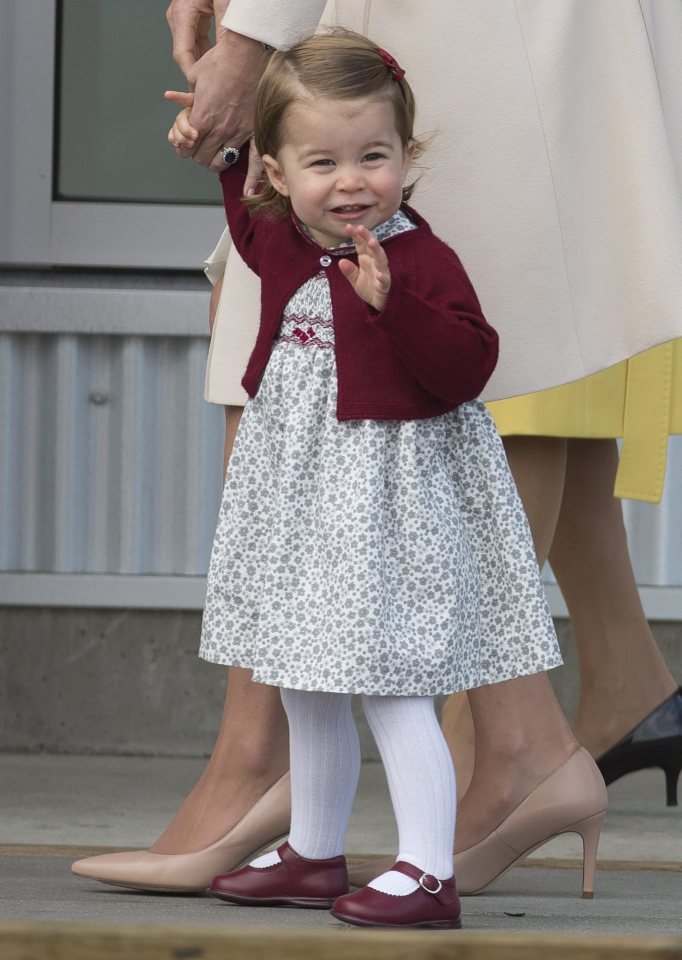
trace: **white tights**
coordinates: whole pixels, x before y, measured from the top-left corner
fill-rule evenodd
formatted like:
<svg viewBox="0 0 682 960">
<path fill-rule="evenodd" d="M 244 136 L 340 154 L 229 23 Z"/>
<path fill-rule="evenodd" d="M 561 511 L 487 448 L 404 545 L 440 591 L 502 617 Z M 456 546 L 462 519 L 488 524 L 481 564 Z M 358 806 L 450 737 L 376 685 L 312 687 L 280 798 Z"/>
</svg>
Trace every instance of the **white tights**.
<svg viewBox="0 0 682 960">
<path fill-rule="evenodd" d="M 398 857 L 441 879 L 451 877 L 455 819 L 455 778 L 450 753 L 437 720 L 432 697 L 366 696 L 362 696 L 364 711 L 384 765 L 399 833 Z M 291 845 L 302 857 L 324 859 L 342 854 L 360 769 L 360 747 L 352 714 L 350 695 L 281 689 L 281 696 L 289 721 L 292 798 Z M 375 879 L 369 886 L 396 895 L 406 895 L 416 889 L 417 883 L 404 875 L 391 871 Z M 272 852 L 251 863 L 260 868 L 278 862 L 278 855 Z"/>
</svg>

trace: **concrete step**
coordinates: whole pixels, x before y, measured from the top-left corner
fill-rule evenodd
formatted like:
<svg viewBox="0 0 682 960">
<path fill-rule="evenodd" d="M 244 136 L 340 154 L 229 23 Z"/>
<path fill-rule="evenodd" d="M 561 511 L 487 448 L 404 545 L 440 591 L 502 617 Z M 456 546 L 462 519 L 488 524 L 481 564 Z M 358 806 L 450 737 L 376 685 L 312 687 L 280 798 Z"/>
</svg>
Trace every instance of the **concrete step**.
<svg viewBox="0 0 682 960">
<path fill-rule="evenodd" d="M 0 750 L 75 753 L 205 756 L 210 752 L 219 725 L 225 691 L 226 670 L 196 658 L 201 621 L 199 612 L 41 608 L 0 608 L 0 669 L 4 674 L 3 695 L 0 699 Z M 565 621 L 556 622 L 566 665 L 549 673 L 560 701 L 570 717 L 578 697 L 578 673 L 570 625 Z M 656 637 L 673 673 L 682 680 L 682 622 L 653 624 Z M 359 707 L 355 704 L 364 759 L 377 759 L 376 749 Z"/>
</svg>

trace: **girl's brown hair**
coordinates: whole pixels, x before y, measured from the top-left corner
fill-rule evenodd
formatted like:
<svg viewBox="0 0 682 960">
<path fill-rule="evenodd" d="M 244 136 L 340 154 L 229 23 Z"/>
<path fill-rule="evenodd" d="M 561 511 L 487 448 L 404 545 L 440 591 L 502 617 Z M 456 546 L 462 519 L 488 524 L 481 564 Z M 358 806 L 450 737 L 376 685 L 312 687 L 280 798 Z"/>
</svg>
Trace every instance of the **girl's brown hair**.
<svg viewBox="0 0 682 960">
<path fill-rule="evenodd" d="M 388 101 L 393 104 L 397 131 L 405 150 L 413 142 L 416 158 L 422 151 L 422 144 L 416 142 L 413 133 L 415 114 L 414 94 L 404 76 L 400 78 L 379 52 L 377 45 L 362 35 L 338 28 L 303 40 L 286 51 L 274 52 L 259 83 L 256 100 L 254 142 L 260 155 L 268 154 L 276 158 L 285 138 L 285 120 L 288 109 L 295 103 L 304 103 L 312 98 L 339 100 L 355 100 L 369 98 Z M 244 199 L 253 212 L 261 212 L 276 216 L 287 214 L 290 208 L 289 199 L 279 194 L 268 180 L 258 194 Z M 415 183 L 403 188 L 403 201 L 410 199 Z"/>
</svg>

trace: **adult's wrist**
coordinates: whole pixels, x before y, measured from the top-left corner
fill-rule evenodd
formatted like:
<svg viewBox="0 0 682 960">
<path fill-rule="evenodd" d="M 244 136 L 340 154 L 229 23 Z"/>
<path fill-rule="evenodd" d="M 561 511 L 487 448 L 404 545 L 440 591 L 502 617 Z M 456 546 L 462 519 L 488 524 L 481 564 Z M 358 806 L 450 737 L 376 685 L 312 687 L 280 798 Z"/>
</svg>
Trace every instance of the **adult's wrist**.
<svg viewBox="0 0 682 960">
<path fill-rule="evenodd" d="M 228 97 L 239 89 L 243 95 L 244 90 L 255 88 L 267 62 L 267 54 L 261 43 L 253 38 L 238 34 L 230 30 L 224 30 L 217 38 L 215 44 L 194 66 L 188 75 L 188 80 L 195 85 L 195 110 L 203 95 L 199 89 L 212 88 L 215 96 L 219 87 L 223 89 L 220 98 Z M 229 83 L 224 87 L 224 81 L 224 77 L 229 77 Z"/>
<path fill-rule="evenodd" d="M 252 61 L 256 63 L 272 48 L 255 38 L 234 31 L 228 28 L 222 31 L 216 42 L 216 46 L 222 49 L 226 57 L 237 55 L 248 62 Z"/>
</svg>

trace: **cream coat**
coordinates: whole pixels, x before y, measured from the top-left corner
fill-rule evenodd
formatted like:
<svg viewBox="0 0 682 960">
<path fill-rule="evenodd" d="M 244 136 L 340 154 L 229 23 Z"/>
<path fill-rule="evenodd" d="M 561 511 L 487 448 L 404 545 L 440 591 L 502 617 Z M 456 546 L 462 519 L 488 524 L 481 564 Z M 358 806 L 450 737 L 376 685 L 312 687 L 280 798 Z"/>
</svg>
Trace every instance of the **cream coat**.
<svg viewBox="0 0 682 960">
<path fill-rule="evenodd" d="M 440 235 L 458 251 L 478 291 L 486 316 L 501 334 L 501 360 L 486 393 L 487 400 L 518 395 L 580 378 L 682 333 L 682 68 L 682 0 L 451 0 L 337 0 L 326 7 L 325 20 L 364 31 L 392 52 L 405 68 L 418 100 L 417 133 L 435 134 L 413 202 Z M 239 384 L 255 334 L 258 312 L 258 285 L 231 253 L 208 366 L 206 396 L 213 402 L 243 404 L 245 396 Z M 233 29 L 279 47 L 309 30 L 323 8 L 318 0 L 232 0 L 224 23 Z M 225 237 L 213 257 L 213 276 L 223 268 L 229 240 Z"/>
</svg>

